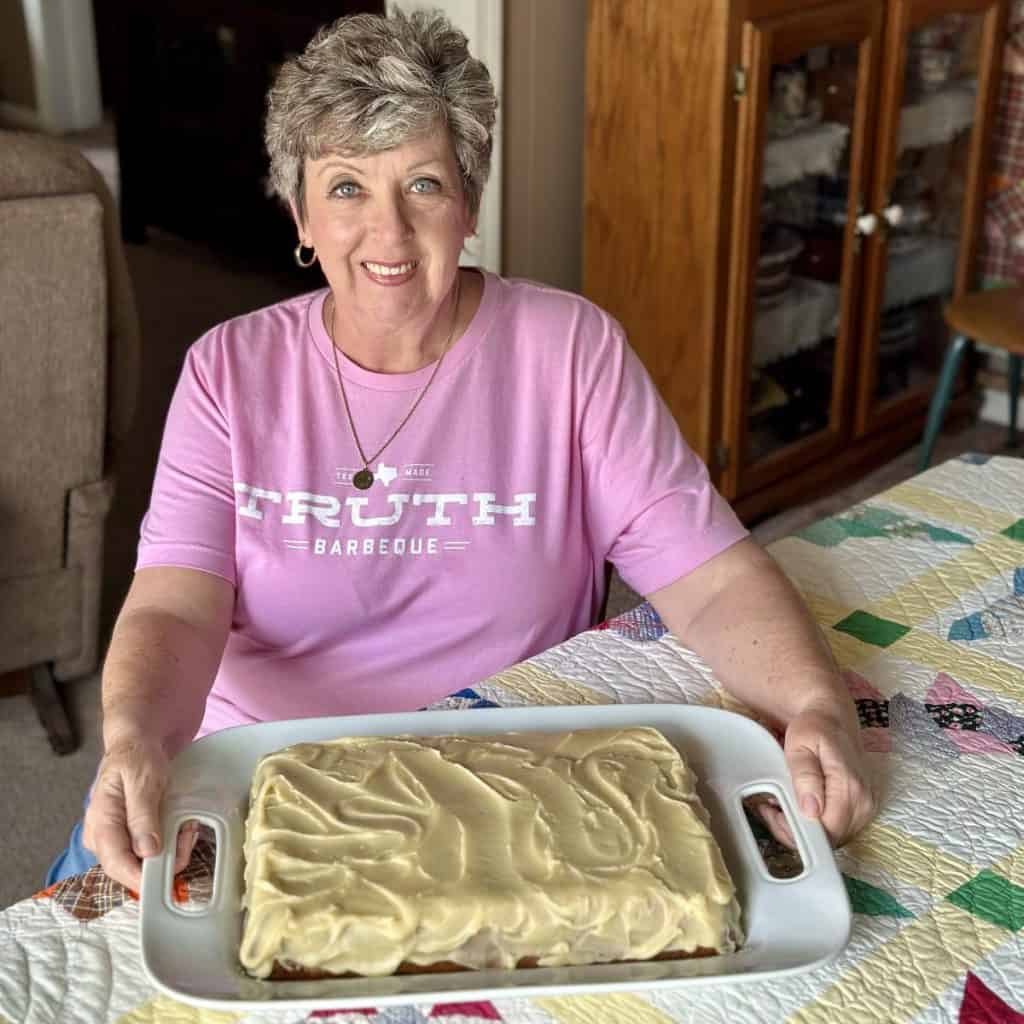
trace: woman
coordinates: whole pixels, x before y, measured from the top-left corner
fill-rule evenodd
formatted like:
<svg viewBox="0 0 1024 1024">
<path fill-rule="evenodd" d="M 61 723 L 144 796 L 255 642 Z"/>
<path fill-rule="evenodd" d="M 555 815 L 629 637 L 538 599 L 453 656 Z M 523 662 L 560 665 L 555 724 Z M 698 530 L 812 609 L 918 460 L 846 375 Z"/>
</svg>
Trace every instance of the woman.
<svg viewBox="0 0 1024 1024">
<path fill-rule="evenodd" d="M 601 602 L 605 560 L 651 601 L 675 635 L 706 659 L 732 693 L 786 728 L 786 753 L 802 808 L 842 843 L 873 813 L 854 709 L 821 637 L 795 592 L 713 489 L 613 319 L 577 296 L 457 267 L 464 239 L 472 234 L 489 165 L 496 99 L 486 70 L 441 15 L 344 18 L 316 36 L 301 56 L 285 65 L 270 93 L 266 132 L 274 188 L 295 218 L 301 264 L 319 261 L 330 287 L 219 325 L 190 349 L 169 416 L 135 577 L 113 635 L 103 680 L 105 752 L 85 820 L 84 840 L 112 877 L 138 888 L 141 860 L 161 847 L 158 808 L 170 757 L 196 737 L 240 722 L 417 708 L 553 645 L 590 625 Z"/>
</svg>

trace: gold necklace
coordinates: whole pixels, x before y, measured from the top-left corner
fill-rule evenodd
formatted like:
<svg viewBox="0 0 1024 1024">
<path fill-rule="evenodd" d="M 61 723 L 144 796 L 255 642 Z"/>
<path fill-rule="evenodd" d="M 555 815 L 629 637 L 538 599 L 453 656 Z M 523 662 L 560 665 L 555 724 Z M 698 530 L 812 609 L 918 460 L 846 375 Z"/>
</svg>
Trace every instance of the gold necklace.
<svg viewBox="0 0 1024 1024">
<path fill-rule="evenodd" d="M 461 273 L 457 271 L 456 280 L 456 292 L 451 326 L 440 356 L 428 380 L 401 421 L 389 437 L 371 457 L 367 458 L 360 441 L 351 412 L 344 386 L 333 333 L 333 321 L 334 309 L 333 292 L 330 296 L 331 307 L 328 323 L 328 332 L 332 345 L 332 351 L 339 388 L 352 436 L 364 467 L 354 474 L 352 482 L 357 489 L 366 490 L 371 486 L 375 478 L 369 467 L 370 463 L 376 461 L 408 422 L 430 387 L 441 366 L 454 334 L 459 306 L 461 289 Z"/>
</svg>

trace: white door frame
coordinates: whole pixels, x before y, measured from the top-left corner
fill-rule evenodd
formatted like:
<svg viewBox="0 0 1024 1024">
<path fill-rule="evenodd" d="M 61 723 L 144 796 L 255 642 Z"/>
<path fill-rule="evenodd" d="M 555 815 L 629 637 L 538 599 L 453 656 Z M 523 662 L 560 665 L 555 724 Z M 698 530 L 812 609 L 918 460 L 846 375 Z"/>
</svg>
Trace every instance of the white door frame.
<svg viewBox="0 0 1024 1024">
<path fill-rule="evenodd" d="M 407 11 L 419 8 L 439 9 L 468 37 L 470 52 L 488 66 L 499 100 L 498 114 L 494 130 L 490 177 L 482 198 L 476 237 L 467 240 L 462 261 L 463 265 L 481 266 L 496 273 L 501 273 L 502 138 L 503 26 L 504 0 L 387 0 L 388 12 L 397 7 Z"/>
<path fill-rule="evenodd" d="M 58 135 L 86 130 L 101 122 L 102 116 L 94 20 L 91 0 L 21 0 L 35 88 L 36 108 L 0 101 L 4 118 L 19 126 Z"/>
</svg>

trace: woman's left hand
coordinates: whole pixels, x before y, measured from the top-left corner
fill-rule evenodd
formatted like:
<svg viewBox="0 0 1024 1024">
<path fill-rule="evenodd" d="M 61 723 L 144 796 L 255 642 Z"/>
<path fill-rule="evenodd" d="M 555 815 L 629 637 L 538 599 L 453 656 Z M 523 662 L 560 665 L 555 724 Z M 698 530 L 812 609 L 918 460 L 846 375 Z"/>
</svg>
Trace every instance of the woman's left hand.
<svg viewBox="0 0 1024 1024">
<path fill-rule="evenodd" d="M 785 731 L 784 751 L 800 810 L 806 818 L 819 819 L 834 846 L 844 845 L 871 820 L 877 808 L 868 773 L 866 761 L 858 736 L 852 730 L 857 728 L 832 714 L 815 709 L 799 712 L 789 723 Z"/>
</svg>

